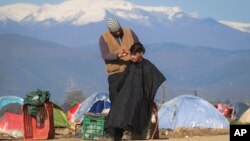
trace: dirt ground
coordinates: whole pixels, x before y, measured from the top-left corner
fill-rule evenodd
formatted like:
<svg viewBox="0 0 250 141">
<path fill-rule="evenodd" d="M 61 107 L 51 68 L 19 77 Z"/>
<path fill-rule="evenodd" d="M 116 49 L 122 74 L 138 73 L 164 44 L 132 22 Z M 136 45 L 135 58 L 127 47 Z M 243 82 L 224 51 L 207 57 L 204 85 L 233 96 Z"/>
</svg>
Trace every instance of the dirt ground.
<svg viewBox="0 0 250 141">
<path fill-rule="evenodd" d="M 201 136 L 203 137 L 199 136 L 192 137 L 178 138 L 172 138 L 166 139 L 154 140 L 157 141 L 229 141 L 229 135 L 221 135 L 217 136 Z M 55 141 L 65 141 L 63 140 L 72 141 L 83 141 L 80 139 L 55 139 Z"/>
<path fill-rule="evenodd" d="M 229 135 L 219 135 L 215 136 L 197 136 L 191 137 L 179 138 L 165 139 L 168 141 L 229 141 Z M 162 139 L 161 141 L 163 141 Z"/>
<path fill-rule="evenodd" d="M 209 129 L 191 128 L 193 129 L 187 128 L 181 128 L 173 131 L 165 130 L 160 130 L 160 134 L 159 134 L 161 139 L 155 141 L 229 141 L 229 129 Z M 64 133 L 68 133 L 68 130 L 66 129 L 56 129 L 56 133 L 61 133 L 56 135 L 55 139 L 50 139 L 50 141 L 82 141 L 82 138 L 78 137 L 78 138 L 73 134 L 62 134 Z M 0 141 L 8 141 L 12 140 L 17 141 L 21 141 L 24 139 L 6 139 L 0 138 Z"/>
<path fill-rule="evenodd" d="M 229 135 L 217 135 L 215 136 L 201 136 L 187 137 L 189 136 L 182 138 L 172 138 L 166 139 L 154 140 L 157 141 L 229 141 Z M 51 141 L 84 141 L 80 138 L 55 138 L 57 139 L 48 140 Z M 12 139 L 6 140 L 2 140 L 0 139 L 2 141 L 9 141 Z M 23 141 L 21 140 L 14 140 L 17 141 Z"/>
<path fill-rule="evenodd" d="M 178 138 L 172 138 L 166 139 L 154 140 L 157 141 L 229 141 L 229 135 L 220 135 L 216 136 L 196 136 L 192 137 Z M 78 141 L 76 140 L 71 140 L 74 141 Z M 71 141 L 70 139 L 69 141 Z"/>
</svg>

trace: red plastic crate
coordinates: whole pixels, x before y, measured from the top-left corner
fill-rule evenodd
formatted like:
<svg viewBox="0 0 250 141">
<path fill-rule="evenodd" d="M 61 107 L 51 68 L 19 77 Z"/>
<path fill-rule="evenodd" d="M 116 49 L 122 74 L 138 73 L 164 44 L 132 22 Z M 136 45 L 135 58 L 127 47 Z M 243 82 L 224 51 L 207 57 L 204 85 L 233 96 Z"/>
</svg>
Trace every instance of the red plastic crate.
<svg viewBox="0 0 250 141">
<path fill-rule="evenodd" d="M 24 140 L 28 140 L 45 139 L 53 139 L 55 136 L 54 124 L 53 117 L 53 105 L 51 102 L 47 102 L 42 106 L 37 107 L 40 112 L 42 116 L 41 116 L 43 120 L 40 122 L 38 122 L 38 119 L 34 116 L 28 115 L 28 112 L 27 107 L 25 104 L 23 108 L 24 118 L 23 123 L 24 121 Z"/>
</svg>

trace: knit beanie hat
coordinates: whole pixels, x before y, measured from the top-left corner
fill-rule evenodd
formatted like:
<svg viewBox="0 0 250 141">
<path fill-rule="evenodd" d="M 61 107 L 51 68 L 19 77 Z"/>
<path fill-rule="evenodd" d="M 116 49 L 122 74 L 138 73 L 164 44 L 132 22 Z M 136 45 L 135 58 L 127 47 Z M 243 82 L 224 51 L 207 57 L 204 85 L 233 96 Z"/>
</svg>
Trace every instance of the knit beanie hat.
<svg viewBox="0 0 250 141">
<path fill-rule="evenodd" d="M 117 19 L 116 19 L 112 17 L 107 20 L 107 25 L 108 29 L 112 32 L 118 31 L 119 29 L 120 28 L 121 28 L 120 24 Z"/>
</svg>

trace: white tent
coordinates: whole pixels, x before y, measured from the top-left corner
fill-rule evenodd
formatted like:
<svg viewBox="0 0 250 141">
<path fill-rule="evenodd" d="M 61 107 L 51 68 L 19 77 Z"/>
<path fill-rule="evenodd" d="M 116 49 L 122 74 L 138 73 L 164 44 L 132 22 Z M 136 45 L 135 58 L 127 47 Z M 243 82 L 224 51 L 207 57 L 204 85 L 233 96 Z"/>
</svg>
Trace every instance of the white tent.
<svg viewBox="0 0 250 141">
<path fill-rule="evenodd" d="M 104 107 L 96 107 L 98 108 L 109 109 L 111 104 L 110 105 L 109 95 L 106 93 L 96 93 L 92 95 L 85 100 L 80 104 L 78 108 L 74 114 L 71 119 L 71 122 L 78 123 L 78 122 L 82 122 L 84 118 L 84 114 L 88 112 L 94 108 L 96 108 L 92 106 L 96 104 L 96 103 L 101 101 L 102 102 Z"/>
<path fill-rule="evenodd" d="M 183 128 L 181 127 L 192 128 L 229 128 L 229 123 L 225 117 L 212 105 L 206 101 L 198 97 L 197 97 L 190 95 L 184 95 L 177 97 L 163 104 L 161 108 L 158 113 L 159 117 L 159 127 L 161 128 L 170 129 Z"/>
</svg>

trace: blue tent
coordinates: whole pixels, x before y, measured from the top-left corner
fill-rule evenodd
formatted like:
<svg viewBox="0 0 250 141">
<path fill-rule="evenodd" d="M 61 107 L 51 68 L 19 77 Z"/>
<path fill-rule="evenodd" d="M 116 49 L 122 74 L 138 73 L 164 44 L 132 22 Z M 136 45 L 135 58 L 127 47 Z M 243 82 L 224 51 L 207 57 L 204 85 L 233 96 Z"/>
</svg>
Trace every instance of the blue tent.
<svg viewBox="0 0 250 141">
<path fill-rule="evenodd" d="M 5 106 L 11 103 L 17 103 L 22 105 L 23 103 L 23 99 L 15 96 L 4 96 L 0 97 L 0 109 Z"/>
<path fill-rule="evenodd" d="M 198 97 L 190 95 L 184 95 L 177 97 L 163 104 L 158 113 L 159 119 L 159 127 L 161 128 L 170 129 L 183 128 L 181 127 L 190 128 L 229 128 L 229 124 L 226 118 L 212 105 L 206 101 Z"/>
<path fill-rule="evenodd" d="M 84 118 L 84 114 L 86 114 L 88 112 L 97 113 L 101 113 L 103 109 L 110 109 L 111 105 L 109 98 L 109 95 L 106 93 L 95 93 L 82 102 L 79 107 L 75 113 L 72 117 L 71 122 L 82 122 Z"/>
</svg>

